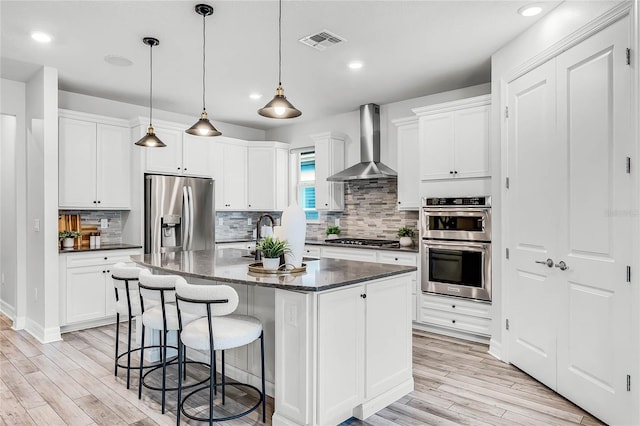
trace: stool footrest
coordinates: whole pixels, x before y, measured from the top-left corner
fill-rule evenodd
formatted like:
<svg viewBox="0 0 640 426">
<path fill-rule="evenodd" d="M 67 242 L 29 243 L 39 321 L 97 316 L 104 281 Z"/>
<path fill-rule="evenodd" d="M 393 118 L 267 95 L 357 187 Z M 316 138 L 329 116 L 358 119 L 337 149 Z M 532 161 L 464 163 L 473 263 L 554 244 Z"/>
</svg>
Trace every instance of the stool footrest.
<svg viewBox="0 0 640 426">
<path fill-rule="evenodd" d="M 162 362 L 143 367 L 144 368 L 151 368 L 149 371 L 145 372 L 142 378 L 142 384 L 145 388 L 150 389 L 156 391 L 163 391 L 162 387 L 158 387 L 148 384 L 145 382 L 147 375 L 163 367 Z M 201 385 L 209 380 L 209 376 L 199 381 L 188 385 L 183 384 L 182 389 L 189 389 L 195 386 Z M 209 365 L 205 363 L 196 361 L 187 361 L 182 364 L 195 364 L 204 366 L 209 369 Z M 177 360 L 177 356 L 176 356 L 166 363 L 166 366 L 174 365 L 178 365 Z M 168 387 L 163 390 L 167 391 L 177 391 L 178 389 L 177 385 L 174 387 Z M 179 374 L 183 374 L 180 371 Z"/>
<path fill-rule="evenodd" d="M 237 382 L 228 382 L 224 383 L 215 383 L 214 387 L 230 386 L 243 387 L 251 389 L 257 393 L 258 399 L 255 405 L 242 412 L 228 416 L 222 417 L 212 417 L 212 422 L 219 422 L 231 420 L 241 417 L 257 409 L 262 403 L 263 396 L 261 391 L 254 386 L 249 384 Z M 205 417 L 200 417 L 190 414 L 185 410 L 184 405 L 190 397 L 204 390 L 209 390 L 211 385 L 207 384 L 188 393 L 182 400 L 179 407 L 183 415 L 192 420 L 204 422 L 209 422 L 210 420 L 209 416 Z"/>
</svg>

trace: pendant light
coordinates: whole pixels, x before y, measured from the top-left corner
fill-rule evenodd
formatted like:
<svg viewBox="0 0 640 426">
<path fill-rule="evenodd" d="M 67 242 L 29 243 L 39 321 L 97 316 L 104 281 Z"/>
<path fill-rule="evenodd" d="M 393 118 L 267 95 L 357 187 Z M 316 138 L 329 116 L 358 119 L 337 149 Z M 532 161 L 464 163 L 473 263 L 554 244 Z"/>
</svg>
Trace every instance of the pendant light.
<svg viewBox="0 0 640 426">
<path fill-rule="evenodd" d="M 203 55 L 202 76 L 202 100 L 203 106 L 200 119 L 191 127 L 185 131 L 186 133 L 201 136 L 208 136 L 208 137 L 221 135 L 221 133 L 212 125 L 208 119 L 205 104 L 205 79 L 206 75 L 205 68 L 205 62 L 206 32 L 206 23 L 205 25 L 206 17 L 213 14 L 213 8 L 206 4 L 199 4 L 195 6 L 195 12 L 203 17 L 203 50 L 202 57 Z"/>
<path fill-rule="evenodd" d="M 282 87 L 281 79 L 282 51 L 281 31 L 282 11 L 282 0 L 279 0 L 279 17 L 278 21 L 279 31 L 278 38 L 279 36 L 279 78 L 278 76 L 279 83 L 274 98 L 262 108 L 257 111 L 263 117 L 282 119 L 293 118 L 300 116 L 302 112 L 294 107 L 286 98 L 284 95 L 284 90 Z"/>
<path fill-rule="evenodd" d="M 134 144 L 143 147 L 167 147 L 154 133 L 154 130 L 152 124 L 152 100 L 153 78 L 153 70 L 152 49 L 159 44 L 159 40 L 151 37 L 145 37 L 142 42 L 150 47 L 150 78 L 149 117 L 149 125 L 147 134 Z"/>
</svg>

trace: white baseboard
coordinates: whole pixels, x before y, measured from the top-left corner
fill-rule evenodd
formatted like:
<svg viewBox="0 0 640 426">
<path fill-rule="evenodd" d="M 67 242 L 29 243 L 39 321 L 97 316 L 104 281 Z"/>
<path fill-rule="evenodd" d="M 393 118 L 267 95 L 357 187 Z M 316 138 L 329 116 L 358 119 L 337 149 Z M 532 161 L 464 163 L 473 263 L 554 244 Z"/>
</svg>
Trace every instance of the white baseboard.
<svg viewBox="0 0 640 426">
<path fill-rule="evenodd" d="M 14 319 L 13 329 L 16 330 L 21 330 L 25 329 L 26 325 L 26 317 L 22 316 L 19 316 Z"/>
<path fill-rule="evenodd" d="M 492 338 L 490 340 L 488 353 L 494 357 L 499 360 L 504 361 L 502 351 L 502 343 Z"/>
<path fill-rule="evenodd" d="M 62 340 L 60 332 L 60 327 L 57 326 L 53 327 L 44 328 L 39 324 L 28 318 L 27 318 L 25 326 L 26 331 L 28 332 L 41 343 L 44 344 Z"/>
<path fill-rule="evenodd" d="M 3 300 L 0 300 L 0 313 L 4 314 L 5 315 L 13 321 L 15 326 L 15 307 L 11 305 L 7 302 Z"/>
<path fill-rule="evenodd" d="M 64 333 L 97 327 L 98 327 L 110 324 L 114 324 L 116 319 L 115 315 L 113 316 L 96 320 L 92 320 L 75 323 L 65 325 L 60 327 L 60 332 Z"/>
<path fill-rule="evenodd" d="M 361 420 L 364 420 L 377 412 L 393 403 L 408 394 L 414 390 L 414 381 L 412 377 L 386 392 L 365 402 L 354 409 L 353 413 L 355 417 Z"/>
<path fill-rule="evenodd" d="M 490 340 L 489 336 L 479 335 L 470 333 L 462 332 L 457 330 L 445 328 L 423 323 L 413 322 L 412 326 L 414 330 L 415 329 L 434 333 L 462 339 L 479 343 L 489 344 Z"/>
</svg>

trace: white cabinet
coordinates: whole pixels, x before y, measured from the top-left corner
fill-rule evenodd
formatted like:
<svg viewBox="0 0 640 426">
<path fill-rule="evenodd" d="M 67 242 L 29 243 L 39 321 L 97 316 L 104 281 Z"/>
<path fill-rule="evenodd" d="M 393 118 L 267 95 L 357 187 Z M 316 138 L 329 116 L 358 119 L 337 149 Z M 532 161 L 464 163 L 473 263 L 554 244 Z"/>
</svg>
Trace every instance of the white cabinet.
<svg viewBox="0 0 640 426">
<path fill-rule="evenodd" d="M 70 111 L 61 110 L 59 121 L 59 204 L 60 208 L 97 209 L 129 209 L 131 204 L 130 197 L 130 133 L 126 121 Z"/>
<path fill-rule="evenodd" d="M 247 148 L 244 142 L 221 136 L 219 136 L 212 150 L 214 168 L 215 190 L 215 198 L 216 210 L 221 211 L 225 210 L 230 211 L 241 211 L 247 209 Z"/>
<path fill-rule="evenodd" d="M 491 318 L 490 314 L 491 304 L 477 301 L 424 293 L 421 295 L 420 318 L 420 322 L 429 326 L 434 326 L 435 328 L 429 330 L 473 340 L 486 341 L 490 335 L 490 326 Z"/>
<path fill-rule="evenodd" d="M 288 205 L 288 149 L 285 144 L 270 142 L 264 142 L 259 145 L 249 144 L 247 154 L 247 204 L 248 210 L 269 211 L 277 211 L 284 210 Z"/>
<path fill-rule="evenodd" d="M 419 143 L 420 181 L 459 178 L 476 178 L 489 176 L 489 120 L 491 95 L 485 95 L 421 108 L 411 110 L 419 117 Z"/>
<path fill-rule="evenodd" d="M 376 250 L 351 248 L 323 246 L 321 250 L 321 257 L 328 258 L 350 260 L 369 262 L 376 262 Z"/>
<path fill-rule="evenodd" d="M 115 314 L 115 297 L 114 288 L 111 276 L 113 265 L 119 262 L 131 263 L 130 256 L 143 253 L 140 249 L 129 249 L 125 250 L 109 250 L 60 254 L 60 320 L 61 325 L 67 329 L 78 329 L 97 325 L 112 322 Z"/>
<path fill-rule="evenodd" d="M 321 256 L 321 247 L 313 245 L 305 245 L 303 254 L 304 256 L 320 258 Z"/>
<path fill-rule="evenodd" d="M 418 117 L 410 117 L 401 119 L 393 120 L 397 133 L 398 172 L 397 183 L 398 205 L 398 210 L 418 210 L 420 206 L 420 191 L 419 187 L 420 179 L 419 135 Z"/>
<path fill-rule="evenodd" d="M 321 211 L 342 211 L 344 208 L 344 183 L 340 182 L 332 182 L 325 180 L 330 176 L 345 169 L 344 164 L 345 150 L 344 152 L 345 136 L 332 132 L 311 135 L 315 145 L 315 186 L 316 210 Z"/>
<path fill-rule="evenodd" d="M 211 147 L 216 143 L 217 139 L 186 134 L 183 127 L 177 124 L 161 121 L 153 124 L 156 136 L 167 146 L 160 148 L 152 148 L 136 147 L 143 150 L 146 163 L 145 172 L 193 176 L 210 177 L 212 173 L 209 163 Z M 147 125 L 139 124 L 136 129 L 137 138 L 142 137 L 147 131 Z"/>
</svg>

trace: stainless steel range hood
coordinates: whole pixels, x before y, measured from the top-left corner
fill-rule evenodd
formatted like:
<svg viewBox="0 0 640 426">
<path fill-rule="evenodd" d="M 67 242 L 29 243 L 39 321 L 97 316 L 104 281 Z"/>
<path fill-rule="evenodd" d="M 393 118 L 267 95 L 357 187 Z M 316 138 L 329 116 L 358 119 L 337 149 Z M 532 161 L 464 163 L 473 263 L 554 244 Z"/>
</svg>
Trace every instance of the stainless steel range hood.
<svg viewBox="0 0 640 426">
<path fill-rule="evenodd" d="M 380 162 L 380 107 L 376 104 L 360 105 L 360 140 L 361 162 L 327 178 L 328 181 L 334 181 L 341 182 L 353 180 L 391 178 L 397 177 L 397 173 L 387 166 Z"/>
</svg>

